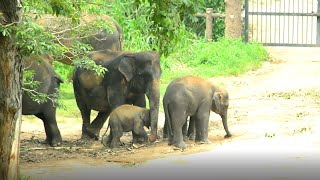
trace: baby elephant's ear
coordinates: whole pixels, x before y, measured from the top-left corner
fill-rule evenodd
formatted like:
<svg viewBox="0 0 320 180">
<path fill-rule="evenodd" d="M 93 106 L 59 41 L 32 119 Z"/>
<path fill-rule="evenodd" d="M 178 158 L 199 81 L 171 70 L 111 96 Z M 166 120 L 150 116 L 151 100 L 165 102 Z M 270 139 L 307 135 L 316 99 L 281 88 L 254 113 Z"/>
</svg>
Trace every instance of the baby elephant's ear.
<svg viewBox="0 0 320 180">
<path fill-rule="evenodd" d="M 132 56 L 125 55 L 121 60 L 121 61 L 118 68 L 120 72 L 124 75 L 127 81 L 129 81 L 133 78 L 133 74 L 135 69 L 134 57 Z"/>
</svg>

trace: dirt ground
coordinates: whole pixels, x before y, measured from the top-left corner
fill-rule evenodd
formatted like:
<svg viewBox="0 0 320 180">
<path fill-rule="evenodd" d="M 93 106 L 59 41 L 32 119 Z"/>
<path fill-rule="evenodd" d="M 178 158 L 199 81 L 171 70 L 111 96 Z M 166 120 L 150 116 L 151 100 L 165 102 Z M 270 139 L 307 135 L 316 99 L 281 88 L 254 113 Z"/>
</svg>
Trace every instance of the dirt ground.
<svg viewBox="0 0 320 180">
<path fill-rule="evenodd" d="M 261 69 L 238 76 L 211 78 L 212 82 L 224 86 L 230 93 L 230 103 L 228 115 L 229 128 L 233 136 L 227 139 L 223 138 L 225 134 L 220 117 L 212 113 L 210 119 L 210 129 L 209 134 L 210 144 L 197 144 L 192 141 L 187 141 L 187 150 L 177 150 L 167 144 L 166 140 L 160 138 L 157 143 L 133 147 L 130 143 L 131 137 L 129 133 L 124 135 L 123 139 L 125 146 L 113 151 L 105 147 L 98 141 L 80 141 L 81 129 L 81 119 L 70 119 L 58 124 L 64 141 L 60 147 L 50 147 L 42 142 L 45 138 L 43 126 L 41 121 L 24 117 L 22 122 L 21 133 L 20 164 L 23 171 L 28 173 L 28 169 L 47 167 L 62 163 L 67 160 L 82 160 L 89 164 L 95 165 L 112 162 L 126 166 L 130 166 L 154 159 L 211 151 L 224 146 L 228 148 L 228 144 L 247 142 L 251 140 L 257 140 L 261 143 L 272 141 L 289 141 L 292 146 L 297 148 L 307 146 L 314 151 L 320 152 L 320 82 L 320 52 L 318 48 L 269 48 L 272 60 L 265 63 Z M 163 127 L 164 115 L 160 113 L 159 126 Z M 251 141 L 247 148 L 259 146 L 255 141 Z M 162 137 L 161 127 L 158 134 Z M 105 132 L 105 126 L 100 135 Z"/>
</svg>

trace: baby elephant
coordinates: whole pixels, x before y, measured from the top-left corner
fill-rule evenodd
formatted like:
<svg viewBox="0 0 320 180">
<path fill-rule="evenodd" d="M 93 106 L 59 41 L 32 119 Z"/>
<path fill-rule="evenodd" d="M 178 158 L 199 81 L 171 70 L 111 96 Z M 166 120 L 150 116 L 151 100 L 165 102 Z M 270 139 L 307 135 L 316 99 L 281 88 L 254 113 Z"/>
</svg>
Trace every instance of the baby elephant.
<svg viewBox="0 0 320 180">
<path fill-rule="evenodd" d="M 120 140 L 121 136 L 122 138 L 123 132 L 127 132 L 132 131 L 133 139 L 133 143 L 138 143 L 141 136 L 144 140 L 142 141 L 144 142 L 148 141 L 148 137 L 146 131 L 145 132 L 144 127 L 145 125 L 148 129 L 150 126 L 150 113 L 149 109 L 143 108 L 137 106 L 129 105 L 125 104 L 118 107 L 113 110 L 110 116 L 109 121 L 108 127 L 106 131 L 107 132 L 110 126 L 110 133 L 108 137 L 106 138 L 102 138 L 102 142 L 105 146 L 110 145 L 111 148 L 115 148 L 119 147 Z"/>
</svg>

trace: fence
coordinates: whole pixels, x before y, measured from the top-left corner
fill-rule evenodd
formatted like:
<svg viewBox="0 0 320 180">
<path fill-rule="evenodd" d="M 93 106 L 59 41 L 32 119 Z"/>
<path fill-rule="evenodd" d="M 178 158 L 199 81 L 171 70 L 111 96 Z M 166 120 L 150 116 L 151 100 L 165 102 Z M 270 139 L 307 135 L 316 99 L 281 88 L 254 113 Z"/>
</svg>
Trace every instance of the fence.
<svg viewBox="0 0 320 180">
<path fill-rule="evenodd" d="M 265 45 L 275 46 L 320 46 L 320 0 L 257 0 L 253 1 L 245 0 L 245 27 L 244 31 L 245 35 L 245 42 L 254 41 L 259 42 Z"/>
</svg>

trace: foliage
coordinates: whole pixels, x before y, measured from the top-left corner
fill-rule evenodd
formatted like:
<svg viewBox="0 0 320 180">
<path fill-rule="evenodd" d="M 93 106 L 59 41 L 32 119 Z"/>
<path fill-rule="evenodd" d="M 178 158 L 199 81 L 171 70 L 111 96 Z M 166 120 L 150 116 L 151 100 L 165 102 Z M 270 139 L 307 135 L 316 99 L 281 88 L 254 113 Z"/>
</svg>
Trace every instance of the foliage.
<svg viewBox="0 0 320 180">
<path fill-rule="evenodd" d="M 224 0 L 198 0 L 194 1 L 190 0 L 166 0 L 162 1 L 148 0 L 133 0 L 129 1 L 119 0 L 107 5 L 106 13 L 114 17 L 121 25 L 123 27 L 125 40 L 125 49 L 134 50 L 138 50 L 155 49 L 167 56 L 178 49 L 177 46 L 183 38 L 181 35 L 181 26 L 191 34 L 197 33 L 200 36 L 204 36 L 205 22 L 205 18 L 198 18 L 194 15 L 199 12 L 205 12 L 206 7 L 213 7 L 215 12 L 224 12 Z M 224 30 L 224 19 L 214 19 L 213 28 L 214 39 L 223 36 Z"/>
<path fill-rule="evenodd" d="M 161 1 L 147 0 L 135 0 L 131 2 L 118 1 L 112 4 L 112 7 L 115 7 L 117 14 L 125 14 L 121 16 L 130 19 L 134 27 L 138 27 L 138 31 L 142 34 L 146 34 L 147 38 L 147 43 L 151 43 L 151 48 L 158 50 L 162 55 L 162 53 L 166 56 L 174 51 L 174 46 L 178 43 L 179 39 L 179 31 L 177 31 L 178 27 L 182 24 L 183 18 L 186 14 L 191 15 L 195 14 L 198 10 L 198 2 L 202 2 L 202 0 L 193 1 L 189 0 L 165 0 Z M 121 19 L 116 16 L 114 17 L 119 21 L 122 26 Z M 133 29 L 136 33 L 135 29 L 130 28 L 130 33 Z M 132 25 L 130 24 L 125 24 L 124 29 L 125 29 L 126 25 Z M 135 21 L 138 19 L 143 21 Z M 137 22 L 140 24 L 133 24 Z M 142 12 L 144 14 L 140 16 Z"/>
<path fill-rule="evenodd" d="M 41 82 L 37 81 L 36 81 L 33 79 L 34 75 L 34 71 L 30 70 L 26 70 L 24 71 L 23 82 L 23 89 L 22 87 L 23 93 L 25 93 L 34 101 L 40 104 L 43 103 L 47 102 L 47 100 L 48 100 L 52 101 L 55 106 L 62 108 L 64 108 L 64 107 L 59 100 L 61 97 L 58 89 L 55 89 L 55 93 L 51 94 L 46 94 L 38 92 L 37 89 L 41 84 Z"/>
<path fill-rule="evenodd" d="M 87 57 L 82 57 L 84 58 L 75 58 L 77 59 L 73 60 L 73 64 L 76 66 L 90 70 L 94 70 L 94 71 L 97 76 L 103 76 L 107 70 L 107 69 L 100 65 L 97 65 L 95 62 L 91 60 Z"/>
<path fill-rule="evenodd" d="M 187 27 L 191 29 L 191 31 L 197 34 L 197 36 L 201 36 L 204 37 L 205 35 L 205 30 L 206 22 L 205 18 L 199 18 L 192 16 L 184 20 Z M 213 8 L 213 12 L 216 13 L 220 13 L 224 14 L 225 12 L 225 0 L 205 0 L 202 5 L 199 11 L 197 12 L 205 13 L 207 7 L 208 8 Z M 224 18 L 213 18 L 213 26 L 212 28 L 213 40 L 217 40 L 222 37 L 224 36 L 224 31 L 225 27 Z"/>
<path fill-rule="evenodd" d="M 94 70 L 98 75 L 102 75 L 107 70 L 100 66 L 96 66 L 93 62 L 89 62 L 86 58 L 81 59 L 81 55 L 86 54 L 92 49 L 91 46 L 81 43 L 78 41 L 80 37 L 85 37 L 96 32 L 97 29 L 106 31 L 110 31 L 111 24 L 101 20 L 94 21 L 92 24 L 81 24 L 80 18 L 83 11 L 87 11 L 99 13 L 103 11 L 101 6 L 97 5 L 103 1 L 91 1 L 89 6 L 87 1 L 83 0 L 72 0 L 68 1 L 56 0 L 41 1 L 37 0 L 28 0 L 23 2 L 23 6 L 24 12 L 22 20 L 17 26 L 12 24 L 6 25 L 0 25 L 0 32 L 4 36 L 9 36 L 16 41 L 15 45 L 18 46 L 19 52 L 22 56 L 47 55 L 54 59 L 67 58 L 66 53 L 70 54 L 73 56 L 78 57 L 75 63 L 85 68 Z M 32 74 L 27 71 L 24 71 L 24 76 L 23 91 L 29 95 L 38 103 L 43 103 L 48 99 L 54 101 L 55 104 L 59 105 L 58 100 L 59 94 L 48 95 L 37 92 L 36 89 L 40 83 L 33 81 Z M 58 16 L 66 16 L 63 20 L 59 17 L 54 18 L 66 23 L 61 30 L 53 27 L 43 27 L 40 19 L 48 14 L 52 14 Z M 61 32 L 66 34 L 69 36 L 61 36 Z M 66 45 L 71 39 L 73 40 L 71 44 Z M 96 3 L 96 5 L 91 5 Z"/>
<path fill-rule="evenodd" d="M 124 36 L 124 49 L 136 51 L 148 50 L 153 49 L 157 49 L 156 45 L 151 43 L 156 37 L 151 33 L 151 27 L 153 23 L 151 19 L 151 8 L 149 3 L 143 3 L 135 7 L 132 0 L 130 1 L 119 0 L 112 3 L 108 5 L 107 11 L 106 13 L 111 16 L 115 18 L 122 27 Z"/>
</svg>

